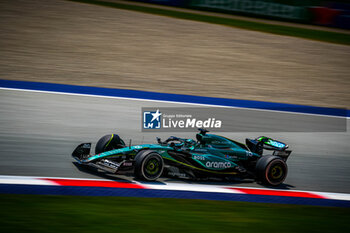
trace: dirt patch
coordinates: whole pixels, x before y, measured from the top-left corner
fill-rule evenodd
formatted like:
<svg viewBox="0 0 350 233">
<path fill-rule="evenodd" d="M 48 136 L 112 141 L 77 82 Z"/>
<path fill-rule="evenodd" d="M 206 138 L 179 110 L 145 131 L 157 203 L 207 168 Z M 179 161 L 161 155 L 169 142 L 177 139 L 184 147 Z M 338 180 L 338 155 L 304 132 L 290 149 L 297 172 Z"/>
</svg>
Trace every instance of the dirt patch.
<svg viewBox="0 0 350 233">
<path fill-rule="evenodd" d="M 257 100 L 336 107 L 350 107 L 350 78 L 349 74 L 350 46 L 345 46 L 244 30 L 228 27 L 165 17 L 66 1 L 24 0 L 0 1 L 0 75 L 1 79 L 25 80 L 132 89 L 185 94 Z"/>
</svg>

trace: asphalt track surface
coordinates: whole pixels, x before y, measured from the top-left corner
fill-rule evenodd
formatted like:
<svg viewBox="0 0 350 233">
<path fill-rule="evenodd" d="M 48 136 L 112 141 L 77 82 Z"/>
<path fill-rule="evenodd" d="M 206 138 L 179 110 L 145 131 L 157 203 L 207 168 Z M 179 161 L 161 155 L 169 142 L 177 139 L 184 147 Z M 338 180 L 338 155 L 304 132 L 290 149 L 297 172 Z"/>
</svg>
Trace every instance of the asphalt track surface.
<svg viewBox="0 0 350 233">
<path fill-rule="evenodd" d="M 173 135 L 193 138 L 195 133 L 141 133 L 141 107 L 191 107 L 191 105 L 124 99 L 94 97 L 10 90 L 0 90 L 0 175 L 20 175 L 31 176 L 115 179 L 129 181 L 133 180 L 133 176 L 110 176 L 78 169 L 74 164 L 70 154 L 80 142 L 95 142 L 102 136 L 109 133 L 117 133 L 127 141 L 132 138 L 132 144 L 153 143 L 157 135 L 163 138 Z M 288 143 L 293 152 L 288 161 L 289 173 L 284 185 L 279 188 L 302 190 L 350 193 L 350 185 L 348 181 L 350 177 L 350 159 L 349 155 L 350 147 L 349 126 L 346 132 L 311 132 L 285 133 L 282 128 L 280 132 L 266 133 L 267 135 Z M 258 127 L 256 132 L 219 133 L 223 135 L 241 141 L 248 137 L 254 137 L 264 134 Z M 222 182 L 208 181 L 199 183 L 254 187 L 262 187 L 251 181 Z M 166 178 L 162 178 L 159 182 L 176 182 L 197 183 L 199 182 Z M 258 111 L 250 110 L 249 115 L 255 115 L 259 116 Z M 242 112 L 234 117 L 245 117 Z M 249 119 L 254 122 L 254 117 Z"/>
</svg>

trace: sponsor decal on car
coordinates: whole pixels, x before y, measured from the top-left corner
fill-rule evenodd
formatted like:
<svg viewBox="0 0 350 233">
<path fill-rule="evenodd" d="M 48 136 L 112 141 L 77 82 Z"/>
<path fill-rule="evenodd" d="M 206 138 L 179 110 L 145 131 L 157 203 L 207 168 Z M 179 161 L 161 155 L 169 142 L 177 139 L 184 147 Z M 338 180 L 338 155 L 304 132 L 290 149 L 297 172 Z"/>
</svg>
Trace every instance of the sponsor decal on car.
<svg viewBox="0 0 350 233">
<path fill-rule="evenodd" d="M 126 166 L 133 166 L 133 163 L 131 162 L 124 162 L 123 165 Z"/>
<path fill-rule="evenodd" d="M 203 160 L 201 161 L 206 160 L 204 156 L 195 155 L 194 154 L 193 159 L 199 160 Z"/>
<path fill-rule="evenodd" d="M 186 178 L 188 177 L 188 175 L 184 173 L 177 172 L 173 172 L 172 171 L 168 172 L 168 175 L 177 177 Z"/>
<path fill-rule="evenodd" d="M 225 155 L 225 158 L 230 159 L 237 159 L 238 157 L 237 156 Z"/>
<path fill-rule="evenodd" d="M 231 163 L 229 162 L 209 162 L 209 161 L 205 163 L 206 167 L 211 168 L 229 168 L 231 167 Z"/>
<path fill-rule="evenodd" d="M 119 164 L 118 164 L 106 159 L 102 159 L 104 160 L 101 160 L 101 164 L 108 167 L 115 169 L 118 169 L 119 168 Z"/>
<path fill-rule="evenodd" d="M 250 157 L 253 156 L 253 153 L 249 151 L 246 151 L 246 155 Z"/>
<path fill-rule="evenodd" d="M 88 149 L 92 148 L 91 147 L 91 144 L 89 143 L 84 143 L 81 148 Z"/>
<path fill-rule="evenodd" d="M 271 140 L 269 140 L 268 143 L 270 145 L 278 148 L 282 148 L 285 147 L 285 144 L 275 141 Z"/>
</svg>

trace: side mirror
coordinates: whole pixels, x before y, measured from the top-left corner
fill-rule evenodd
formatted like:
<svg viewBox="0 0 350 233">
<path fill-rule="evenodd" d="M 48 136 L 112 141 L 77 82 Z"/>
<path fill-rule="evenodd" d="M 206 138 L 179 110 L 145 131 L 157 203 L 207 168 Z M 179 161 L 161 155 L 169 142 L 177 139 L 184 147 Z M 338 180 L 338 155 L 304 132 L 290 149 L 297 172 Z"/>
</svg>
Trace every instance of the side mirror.
<svg viewBox="0 0 350 233">
<path fill-rule="evenodd" d="M 204 128 L 199 128 L 197 129 L 201 132 L 198 132 L 203 135 L 206 135 L 207 132 L 210 132 Z"/>
</svg>

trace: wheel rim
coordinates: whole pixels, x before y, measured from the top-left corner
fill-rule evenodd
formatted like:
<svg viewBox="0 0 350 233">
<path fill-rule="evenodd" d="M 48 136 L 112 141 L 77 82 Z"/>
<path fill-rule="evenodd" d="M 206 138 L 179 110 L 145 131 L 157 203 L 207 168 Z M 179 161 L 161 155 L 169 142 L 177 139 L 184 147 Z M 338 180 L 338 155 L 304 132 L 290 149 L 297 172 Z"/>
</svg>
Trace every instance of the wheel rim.
<svg viewBox="0 0 350 233">
<path fill-rule="evenodd" d="M 271 177 L 274 179 L 278 179 L 282 177 L 283 173 L 283 171 L 280 165 L 278 165 L 274 166 L 271 170 Z"/>
<path fill-rule="evenodd" d="M 152 179 L 158 177 L 161 170 L 161 163 L 159 159 L 160 158 L 155 157 L 151 157 L 145 162 L 144 167 L 144 173 L 147 178 Z"/>
<path fill-rule="evenodd" d="M 272 163 L 267 171 L 267 178 L 270 184 L 275 185 L 277 185 L 283 182 L 285 178 L 286 174 L 286 168 L 283 163 L 279 162 L 274 162 L 276 163 Z"/>
</svg>

